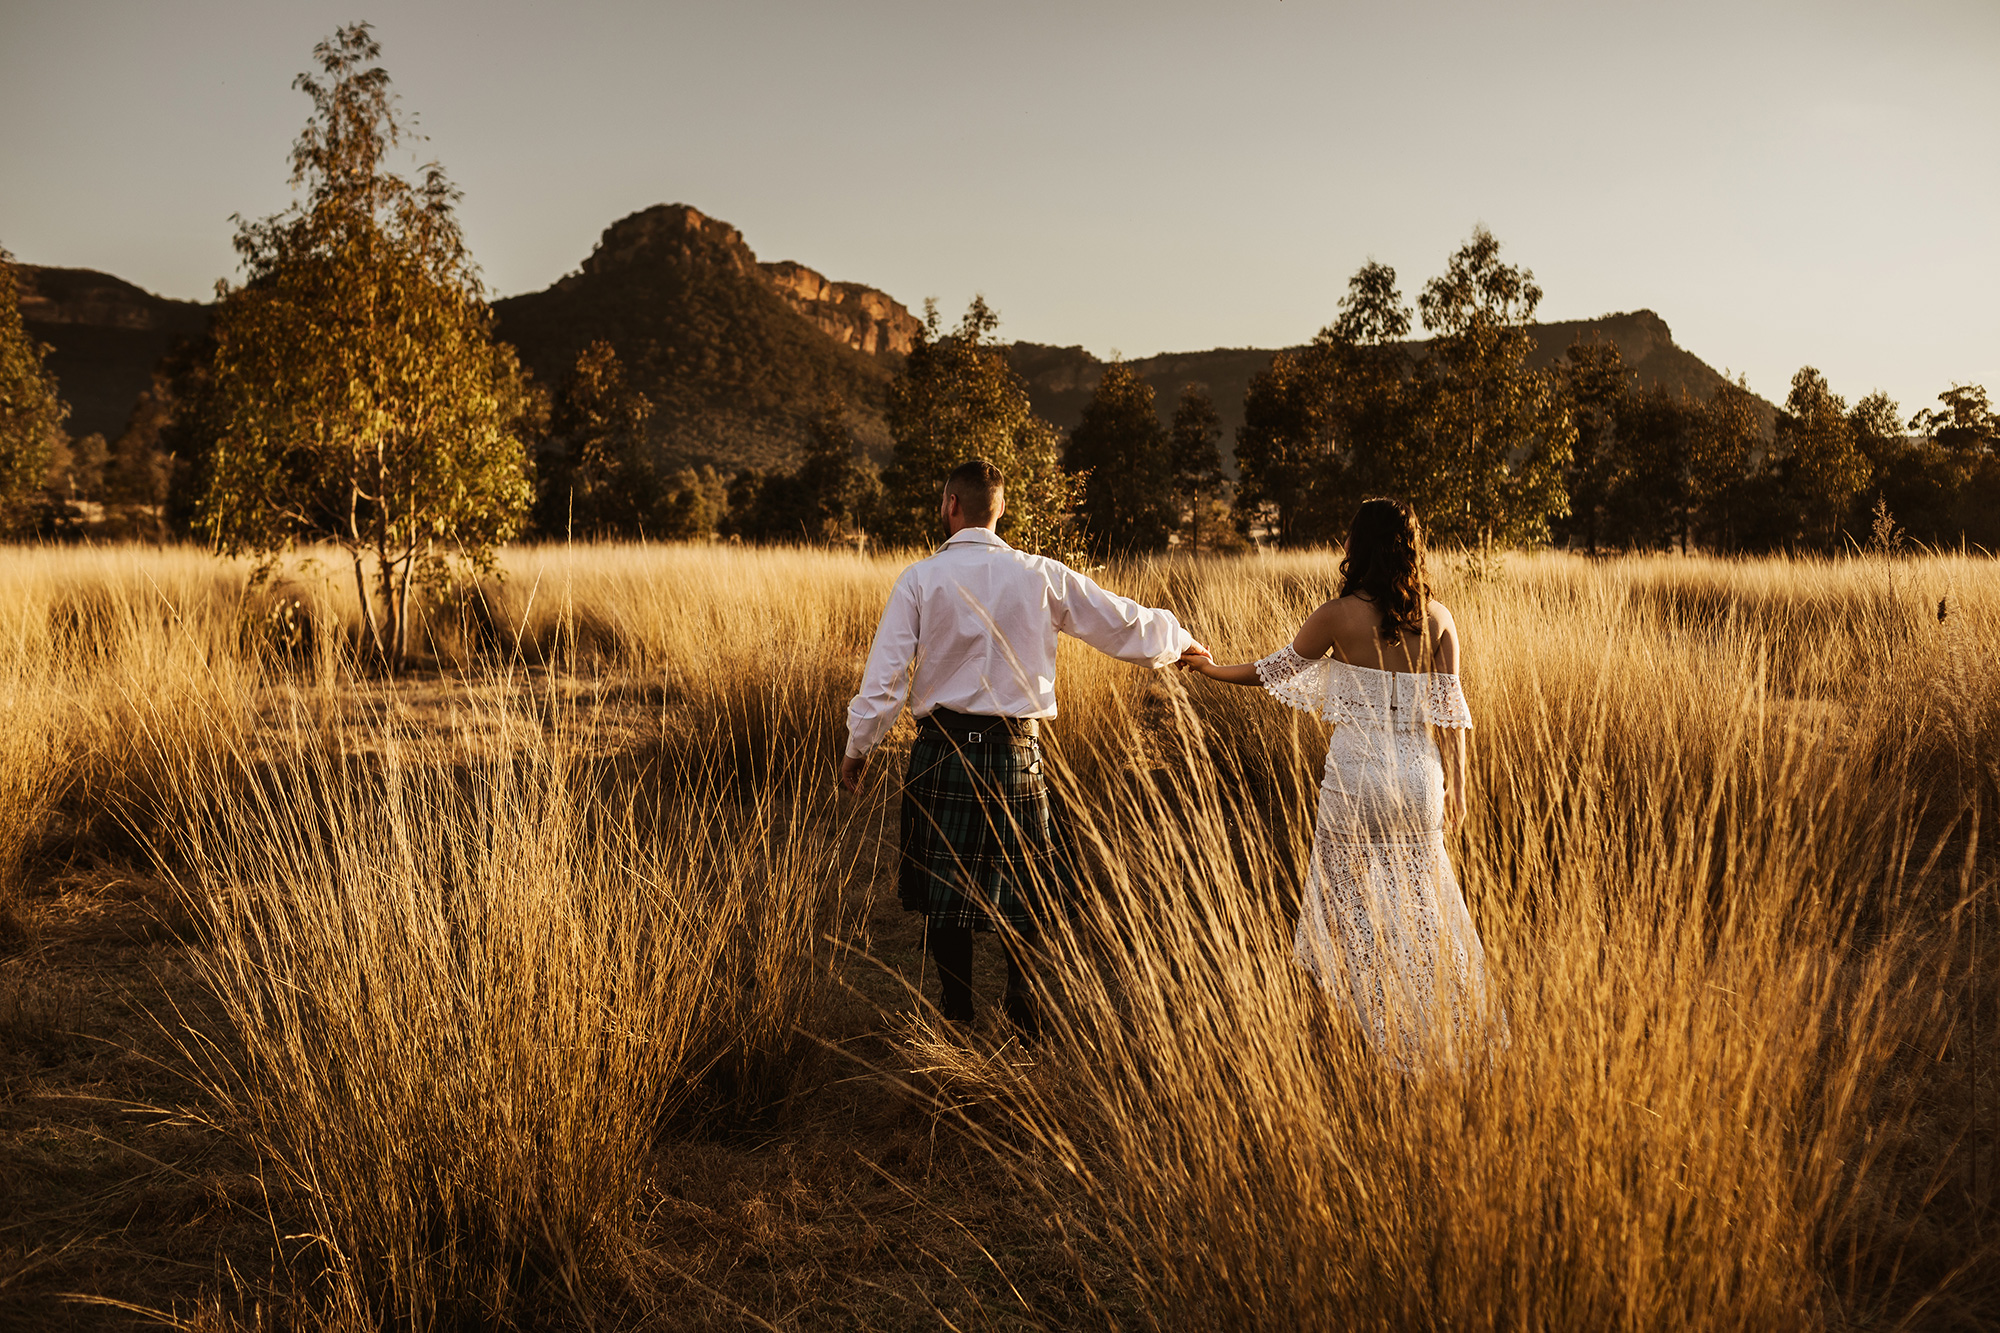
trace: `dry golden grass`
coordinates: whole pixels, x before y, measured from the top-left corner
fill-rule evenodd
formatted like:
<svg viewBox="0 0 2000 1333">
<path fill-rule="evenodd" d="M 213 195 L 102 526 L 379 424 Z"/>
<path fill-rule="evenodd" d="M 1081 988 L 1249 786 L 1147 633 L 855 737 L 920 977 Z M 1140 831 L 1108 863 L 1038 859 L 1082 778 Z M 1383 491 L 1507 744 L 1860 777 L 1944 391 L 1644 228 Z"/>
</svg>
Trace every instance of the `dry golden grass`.
<svg viewBox="0 0 2000 1333">
<path fill-rule="evenodd" d="M 1670 1329 L 1965 1325 L 1991 1310 L 1994 1002 L 1990 857 L 1977 833 L 2000 805 L 2000 576 L 1967 557 L 1744 562 L 1533 556 L 1438 571 L 1467 641 L 1466 685 L 1477 721 L 1473 815 L 1452 848 L 1510 1020 L 1512 1046 L 1492 1062 L 1407 1080 L 1386 1071 L 1288 961 L 1325 733 L 1257 693 L 1135 672 L 1066 644 L 1055 748 L 1089 874 L 1073 915 L 1047 947 L 1058 1033 L 1029 1061 L 1011 1047 L 957 1048 L 916 1016 L 904 985 L 867 986 L 899 946 L 867 922 L 894 781 L 847 805 L 829 791 L 843 708 L 898 562 L 831 553 L 582 547 L 511 552 L 506 583 L 436 599 L 426 622 L 430 668 L 399 684 L 351 675 L 352 591 L 308 573 L 252 591 L 240 571 L 184 552 L 10 553 L 0 558 L 1 870 L 30 885 L 59 859 L 143 857 L 175 881 L 201 924 L 189 955 L 222 1021 L 184 1027 L 182 1063 L 206 1085 L 214 1119 L 261 1160 L 274 1211 L 303 1221 L 285 1252 L 293 1316 L 367 1324 L 929 1325 L 944 1318 L 939 1286 L 837 1318 L 742 1278 L 743 1249 L 791 1245 L 761 1230 L 724 1267 L 675 1242 L 660 1153 L 753 1123 L 780 1137 L 857 1080 L 913 1107 L 1024 1200 L 1016 1214 L 938 1200 L 991 1271 L 952 1319 L 996 1326 Z M 1114 567 L 1113 587 L 1173 607 L 1227 660 L 1268 652 L 1332 586 L 1330 559 L 1299 555 Z M 881 1217 L 818 1235 L 820 1282 L 871 1262 Z M 865 1132 L 842 1151 L 887 1160 Z"/>
</svg>

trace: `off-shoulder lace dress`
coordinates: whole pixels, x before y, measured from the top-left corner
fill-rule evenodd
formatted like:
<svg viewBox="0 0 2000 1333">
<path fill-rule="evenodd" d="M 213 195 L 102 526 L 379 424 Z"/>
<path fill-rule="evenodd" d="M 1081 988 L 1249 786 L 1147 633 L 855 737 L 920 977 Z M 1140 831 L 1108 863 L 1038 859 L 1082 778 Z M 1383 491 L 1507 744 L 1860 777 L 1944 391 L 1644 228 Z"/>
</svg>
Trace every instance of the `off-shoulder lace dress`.
<svg viewBox="0 0 2000 1333">
<path fill-rule="evenodd" d="M 1397 673 L 1360 667 L 1331 658 L 1307 660 L 1287 645 L 1256 664 L 1260 682 L 1276 699 L 1335 724 L 1323 772 L 1313 848 L 1295 941 L 1295 957 L 1337 999 L 1349 1004 L 1373 1047 L 1405 1073 L 1458 1062 L 1506 1043 L 1505 1016 L 1488 996 L 1483 949 L 1446 853 L 1442 759 L 1430 728 L 1470 728 L 1473 724 L 1457 675 L 1443 673 Z"/>
</svg>

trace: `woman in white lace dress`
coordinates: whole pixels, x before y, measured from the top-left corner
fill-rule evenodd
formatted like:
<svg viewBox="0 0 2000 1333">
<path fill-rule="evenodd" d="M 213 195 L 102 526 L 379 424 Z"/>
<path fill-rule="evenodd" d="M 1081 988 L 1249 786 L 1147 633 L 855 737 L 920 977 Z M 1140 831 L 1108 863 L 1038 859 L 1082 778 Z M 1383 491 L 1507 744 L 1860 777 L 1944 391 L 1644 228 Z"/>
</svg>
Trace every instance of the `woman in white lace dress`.
<svg viewBox="0 0 2000 1333">
<path fill-rule="evenodd" d="M 1466 806 L 1466 734 L 1473 724 L 1459 683 L 1460 645 L 1451 613 L 1428 595 L 1421 527 L 1407 504 L 1371 498 L 1355 514 L 1341 566 L 1340 595 L 1311 613 L 1290 643 L 1255 663 L 1223 666 L 1202 658 L 1188 666 L 1217 681 L 1266 689 L 1280 701 L 1333 723 L 1295 946 L 1296 957 L 1337 1000 L 1349 1005 L 1373 1048 L 1404 1072 L 1457 1064 L 1464 1055 L 1505 1042 L 1505 1016 L 1488 1001 L 1483 950 L 1447 856 L 1443 833 L 1461 824 Z"/>
</svg>

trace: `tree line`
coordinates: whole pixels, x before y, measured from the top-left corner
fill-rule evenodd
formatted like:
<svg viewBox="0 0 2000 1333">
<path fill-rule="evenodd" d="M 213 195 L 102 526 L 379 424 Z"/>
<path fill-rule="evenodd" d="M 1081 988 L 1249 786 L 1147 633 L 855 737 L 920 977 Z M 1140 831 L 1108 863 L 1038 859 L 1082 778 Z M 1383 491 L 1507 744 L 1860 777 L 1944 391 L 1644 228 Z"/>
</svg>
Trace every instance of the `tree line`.
<svg viewBox="0 0 2000 1333">
<path fill-rule="evenodd" d="M 591 343 L 552 392 L 534 381 L 500 340 L 455 214 L 459 193 L 435 161 L 410 180 L 389 169 L 389 152 L 408 137 L 367 24 L 339 29 L 296 82 L 314 109 L 290 156 L 299 202 L 281 214 L 238 224 L 243 283 L 221 284 L 207 337 L 171 358 L 118 441 L 67 438 L 64 408 L 22 323 L 8 257 L 0 250 L 0 525 L 56 537 L 97 507 L 101 533 L 192 536 L 271 566 L 302 543 L 327 543 L 346 551 L 378 654 L 392 664 L 406 652 L 412 592 L 491 566 L 499 544 L 517 537 L 922 545 L 935 538 L 938 478 L 969 455 L 996 461 L 1010 478 L 1004 535 L 1021 547 L 1071 558 L 1334 542 L 1359 499 L 1382 492 L 1410 499 L 1443 544 L 1562 545 L 1577 549 L 1832 550 L 1885 519 L 1923 542 L 2000 545 L 2000 424 L 1982 386 L 1956 384 L 1909 420 L 1880 392 L 1848 405 L 1814 368 L 1801 369 L 1768 437 L 1760 404 L 1739 380 L 1701 399 L 1639 384 L 1613 343 L 1578 341 L 1553 367 L 1530 367 L 1541 288 L 1480 228 L 1408 304 L 1392 268 L 1370 261 L 1353 276 L 1331 322 L 1307 347 L 1279 353 L 1248 387 L 1228 477 L 1217 410 L 1201 385 L 1187 385 L 1165 418 L 1150 386 L 1121 361 L 1107 365 L 1078 424 L 1066 434 L 1036 415 L 983 298 L 947 327 L 935 307 L 887 392 L 892 454 L 878 471 L 858 448 L 842 402 L 826 401 L 808 423 L 804 455 L 791 471 L 664 469 L 650 438 L 654 405 L 633 387 L 609 342 Z"/>
</svg>

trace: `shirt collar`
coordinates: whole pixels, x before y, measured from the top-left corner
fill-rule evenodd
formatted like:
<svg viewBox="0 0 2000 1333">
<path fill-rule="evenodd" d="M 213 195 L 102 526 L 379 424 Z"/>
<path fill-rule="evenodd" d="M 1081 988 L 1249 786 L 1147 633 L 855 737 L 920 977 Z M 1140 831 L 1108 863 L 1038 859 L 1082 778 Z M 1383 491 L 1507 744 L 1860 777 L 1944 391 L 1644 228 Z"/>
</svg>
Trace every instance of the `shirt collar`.
<svg viewBox="0 0 2000 1333">
<path fill-rule="evenodd" d="M 1009 544 L 990 528 L 978 527 L 967 527 L 950 537 L 939 550 L 958 545 L 979 545 L 996 548 L 1008 548 Z"/>
</svg>

